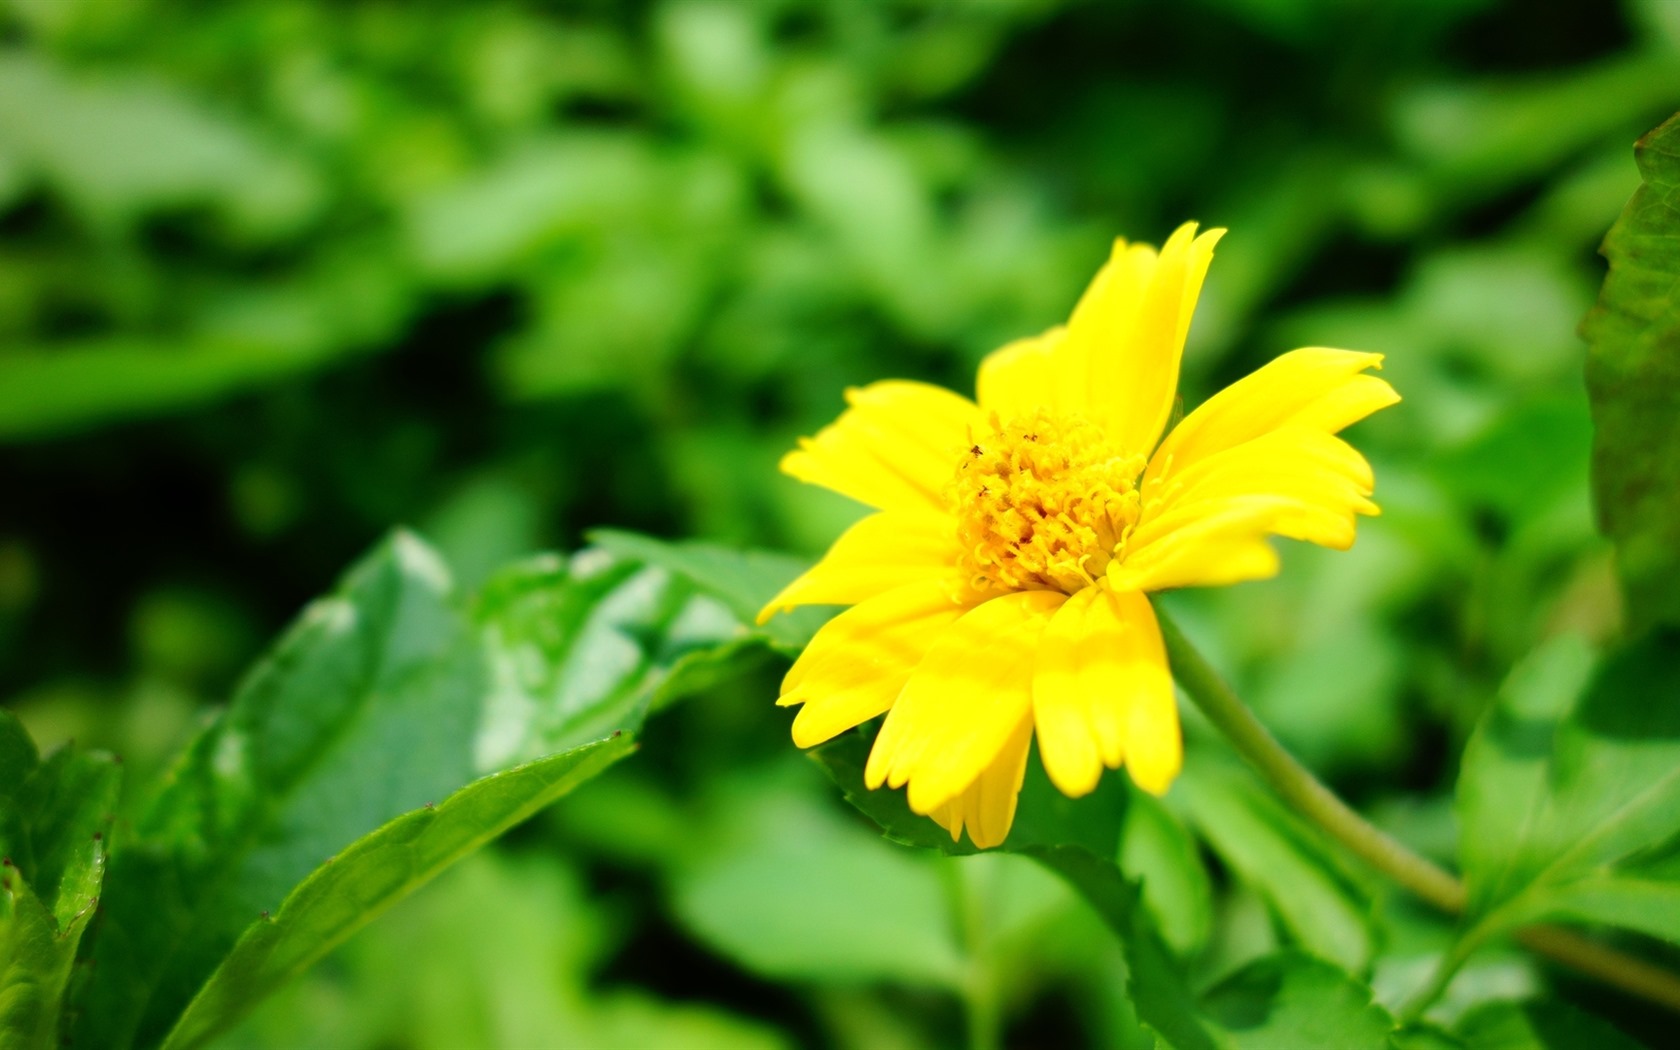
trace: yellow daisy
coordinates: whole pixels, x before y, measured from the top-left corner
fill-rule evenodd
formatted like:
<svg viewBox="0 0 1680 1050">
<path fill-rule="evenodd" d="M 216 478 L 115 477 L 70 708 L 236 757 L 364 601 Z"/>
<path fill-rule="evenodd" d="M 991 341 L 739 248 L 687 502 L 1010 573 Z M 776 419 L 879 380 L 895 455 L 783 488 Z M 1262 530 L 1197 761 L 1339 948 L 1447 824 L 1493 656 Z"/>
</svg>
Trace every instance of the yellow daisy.
<svg viewBox="0 0 1680 1050">
<path fill-rule="evenodd" d="M 796 745 L 811 747 L 878 715 L 887 714 L 865 768 L 869 788 L 908 786 L 908 805 L 983 848 L 1001 843 L 1009 832 L 1034 730 L 1044 765 L 1055 786 L 1073 798 L 1094 790 L 1103 769 L 1125 766 L 1140 788 L 1162 794 L 1181 769 L 1182 744 L 1170 673 L 1148 593 L 1183 586 L 1227 584 L 1275 575 L 1279 565 L 1270 534 L 1346 549 L 1354 542 L 1356 515 L 1374 513 L 1371 467 L 1337 432 L 1399 398 L 1386 382 L 1365 372 L 1380 366 L 1381 355 L 1323 348 L 1293 350 L 1215 395 L 1160 439 L 1173 408 L 1183 343 L 1220 229 L 1198 235 L 1192 222 L 1179 228 L 1161 249 L 1119 241 L 1064 325 L 992 352 L 979 367 L 976 401 L 926 383 L 890 380 L 847 391 L 848 410 L 782 460 L 782 471 L 878 509 L 845 531 L 825 557 L 771 601 L 761 618 L 803 604 L 851 605 L 819 631 L 786 676 L 779 705 L 802 705 L 792 727 Z"/>
</svg>

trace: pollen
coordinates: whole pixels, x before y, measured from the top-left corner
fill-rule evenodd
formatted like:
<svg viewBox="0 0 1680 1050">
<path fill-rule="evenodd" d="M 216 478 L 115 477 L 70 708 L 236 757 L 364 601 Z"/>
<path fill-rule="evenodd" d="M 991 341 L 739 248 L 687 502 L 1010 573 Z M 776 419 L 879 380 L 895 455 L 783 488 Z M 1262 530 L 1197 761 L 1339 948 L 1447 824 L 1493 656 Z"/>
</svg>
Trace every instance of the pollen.
<svg viewBox="0 0 1680 1050">
<path fill-rule="evenodd" d="M 994 414 L 989 431 L 972 433 L 945 494 L 958 521 L 959 563 L 974 588 L 982 590 L 1054 589 L 1071 594 L 1099 579 L 1141 511 L 1136 482 L 1145 465 L 1143 456 L 1114 447 L 1098 426 L 1081 417 L 1039 411 L 1004 422 Z"/>
</svg>

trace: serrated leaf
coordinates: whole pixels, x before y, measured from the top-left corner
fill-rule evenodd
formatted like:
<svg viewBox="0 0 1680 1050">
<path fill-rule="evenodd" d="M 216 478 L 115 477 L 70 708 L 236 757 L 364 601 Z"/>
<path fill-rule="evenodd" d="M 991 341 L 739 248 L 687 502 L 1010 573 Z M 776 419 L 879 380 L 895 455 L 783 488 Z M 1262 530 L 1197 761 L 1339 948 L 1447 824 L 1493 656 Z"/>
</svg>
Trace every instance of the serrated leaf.
<svg viewBox="0 0 1680 1050">
<path fill-rule="evenodd" d="M 244 682 L 229 709 L 190 747 L 162 792 L 136 823 L 137 839 L 115 859 L 112 889 L 92 956 L 99 964 L 79 1001 L 78 1043 L 116 1047 L 163 1039 L 203 983 L 259 916 L 277 912 L 294 889 L 329 859 L 397 819 L 452 795 L 479 777 L 639 727 L 655 692 L 670 691 L 685 665 L 740 637 L 739 624 L 690 584 L 665 570 L 624 563 L 602 552 L 517 566 L 488 584 L 468 614 L 438 556 L 413 535 L 399 532 L 350 571 L 335 595 L 312 605 Z M 309 958 L 308 931 L 329 945 L 334 925 L 311 920 L 288 926 L 287 958 Z M 525 776 L 495 782 L 498 793 L 521 785 L 536 798 L 545 790 L 540 778 Z M 235 981 L 245 991 L 272 988 L 265 969 L 263 977 Z M 417 882 L 399 877 L 388 890 L 406 894 Z M 225 1023 L 215 1010 L 210 1021 L 194 1020 L 206 1030 Z"/>
<path fill-rule="evenodd" d="M 1396 1022 L 1382 1007 L 1372 1002 L 1370 991 L 1328 962 L 1296 952 L 1279 952 L 1249 965 L 1210 989 L 1203 998 L 1204 1009 L 1228 1031 L 1232 1045 L 1242 1050 L 1278 1047 L 1385 1047 Z"/>
<path fill-rule="evenodd" d="M 1239 877 L 1259 893 L 1296 942 L 1310 952 L 1358 973 L 1369 966 L 1375 949 L 1370 900 L 1341 870 L 1340 862 L 1309 828 L 1243 770 L 1204 756 L 1191 756 L 1174 792 L 1208 845 Z"/>
<path fill-rule="evenodd" d="M 356 842 L 294 889 L 274 916 L 251 926 L 195 997 L 163 1045 L 171 1050 L 198 1046 L 242 1016 L 252 1004 L 310 966 L 397 901 L 459 859 L 524 820 L 633 750 L 632 739 L 627 733 L 483 778 L 466 786 L 439 805 L 409 812 Z"/>
<path fill-rule="evenodd" d="M 1675 843 L 1680 840 L 1680 710 L 1671 702 L 1680 692 L 1680 670 L 1672 658 L 1673 640 L 1657 634 L 1599 664 L 1587 644 L 1568 635 L 1552 641 L 1515 672 L 1469 742 L 1463 761 L 1458 794 L 1463 863 L 1469 896 L 1467 944 L 1511 927 L 1550 917 L 1617 924 L 1680 943 L 1680 927 L 1671 904 L 1680 899 L 1680 870 L 1674 863 Z"/>
<path fill-rule="evenodd" d="M 1591 345 L 1586 371 L 1594 425 L 1593 484 L 1601 528 L 1617 545 L 1618 565 L 1633 620 L 1680 625 L 1680 118 L 1679 114 L 1642 138 L 1635 148 L 1642 184 L 1606 237 L 1602 250 L 1610 266 L 1596 306 L 1582 328 Z"/>
</svg>

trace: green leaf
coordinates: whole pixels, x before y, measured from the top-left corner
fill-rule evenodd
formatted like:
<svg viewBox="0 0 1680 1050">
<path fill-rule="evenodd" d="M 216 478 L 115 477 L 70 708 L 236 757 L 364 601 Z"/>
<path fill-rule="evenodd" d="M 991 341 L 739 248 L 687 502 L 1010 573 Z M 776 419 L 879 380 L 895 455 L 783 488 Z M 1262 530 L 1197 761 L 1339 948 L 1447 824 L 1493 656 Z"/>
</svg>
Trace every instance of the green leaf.
<svg viewBox="0 0 1680 1050">
<path fill-rule="evenodd" d="M 1194 837 L 1160 800 L 1140 790 L 1133 790 L 1128 802 L 1120 856 L 1121 870 L 1141 884 L 1144 905 L 1150 910 L 1164 939 L 1179 955 L 1188 957 L 1205 945 L 1213 926 L 1213 899 L 1208 874 Z"/>
<path fill-rule="evenodd" d="M 1127 876 L 1113 859 L 1118 853 L 1128 791 L 1119 777 L 1106 777 L 1096 793 L 1076 802 L 1061 797 L 1034 762 L 1030 765 L 1014 827 L 1001 849 L 1029 856 L 1053 870 L 1073 886 L 1123 943 L 1129 970 L 1128 991 L 1140 1019 L 1176 1050 L 1206 1050 L 1287 1045 L 1385 1048 L 1395 1021 L 1372 1002 L 1368 987 L 1328 963 L 1296 953 L 1281 953 L 1255 962 L 1231 978 L 1231 991 L 1204 1001 L 1194 991 L 1187 968 L 1162 939 L 1138 883 Z M 861 775 L 869 745 L 863 733 L 849 733 L 812 750 L 813 756 L 856 807 L 874 819 L 888 839 L 957 855 L 976 853 L 968 842 L 955 843 L 933 821 L 910 812 L 901 791 L 865 789 Z M 1052 805 L 1045 792 L 1061 800 Z"/>
<path fill-rule="evenodd" d="M 1676 862 L 1676 843 L 1680 841 L 1680 710 L 1671 701 L 1680 691 L 1680 669 L 1672 658 L 1674 639 L 1657 634 L 1599 664 L 1587 644 L 1569 635 L 1552 641 L 1515 671 L 1466 748 L 1458 790 L 1463 865 L 1469 892 L 1466 945 L 1504 929 L 1548 918 L 1610 923 L 1680 942 L 1680 926 L 1674 906 L 1680 899 L 1680 866 Z"/>
<path fill-rule="evenodd" d="M 1357 972 L 1369 967 L 1375 949 L 1370 900 L 1341 869 L 1340 862 L 1310 826 L 1300 820 L 1244 770 L 1211 758 L 1191 755 L 1174 793 L 1209 846 L 1240 878 L 1258 892 L 1297 943 L 1310 952 Z"/>
<path fill-rule="evenodd" d="M 568 563 L 552 557 L 513 567 L 486 586 L 468 613 L 437 554 L 411 534 L 398 533 L 351 570 L 335 595 L 311 605 L 243 684 L 230 707 L 189 749 L 165 787 L 136 823 L 136 841 L 118 855 L 93 960 L 99 964 L 79 1004 L 78 1043 L 117 1047 L 160 1040 L 252 922 L 276 911 L 305 877 L 367 835 L 490 774 L 638 728 L 655 694 L 674 690 L 681 669 L 740 636 L 739 626 L 717 605 L 668 572 L 589 551 Z M 332 924 L 312 920 L 288 925 L 287 960 L 310 958 L 309 935 L 329 947 Z M 512 791 L 547 792 L 542 777 L 525 775 L 493 783 L 498 806 L 515 807 Z M 417 883 L 407 877 L 391 879 L 388 894 L 400 897 Z M 196 1024 L 209 1028 L 226 1022 L 212 1011 Z"/>
<path fill-rule="evenodd" d="M 1635 148 L 1643 183 L 1607 236 L 1602 249 L 1610 264 L 1598 303 L 1582 327 L 1591 344 L 1586 371 L 1594 424 L 1593 483 L 1601 528 L 1617 545 L 1618 566 L 1634 622 L 1680 623 L 1680 118 L 1679 114 L 1642 138 Z"/>
<path fill-rule="evenodd" d="M 712 806 L 722 826 L 707 826 L 700 855 L 677 867 L 672 876 L 672 902 L 679 920 L 705 942 L 754 972 L 773 979 L 853 982 L 894 981 L 959 990 L 966 971 L 950 920 L 940 873 L 926 858 L 884 845 L 859 824 L 839 820 L 832 809 L 754 780 Z"/>
<path fill-rule="evenodd" d="M 724 603 L 743 624 L 754 624 L 760 611 L 778 592 L 810 566 L 804 561 L 781 553 L 762 551 L 744 551 L 698 542 L 669 543 L 638 535 L 608 530 L 591 532 L 590 540 L 605 550 L 686 576 L 698 586 Z M 764 625 L 754 628 L 775 647 L 792 655 L 800 651 L 829 615 L 818 608 L 804 608 L 775 616 Z"/>
<path fill-rule="evenodd" d="M 478 761 L 481 768 L 498 768 L 565 749 L 621 729 L 636 729 L 653 704 L 701 686 L 709 675 L 732 672 L 743 649 L 756 645 L 728 611 L 667 571 L 598 551 L 585 551 L 568 561 L 546 554 L 505 568 L 490 579 L 475 600 L 472 615 L 484 644 L 491 689 L 479 734 Z"/>
<path fill-rule="evenodd" d="M 105 835 L 117 797 L 121 769 L 109 756 L 81 752 L 67 746 L 39 762 L 31 741 L 13 716 L 0 710 L 0 751 L 7 759 L 5 783 L 0 788 L 0 946 L 0 1046 L 57 1047 L 64 995 L 82 936 L 99 903 L 106 863 Z"/>
<path fill-rule="evenodd" d="M 245 1013 L 255 1001 L 273 992 L 397 902 L 457 860 L 505 832 L 632 751 L 632 738 L 626 733 L 481 779 L 464 787 L 441 804 L 409 812 L 359 840 L 292 890 L 276 914 L 249 928 L 188 1007 L 164 1044 L 167 1049 L 198 1046 Z"/>
<path fill-rule="evenodd" d="M 1328 962 L 1295 952 L 1279 952 L 1252 963 L 1210 989 L 1203 998 L 1203 1008 L 1229 1032 L 1232 1044 L 1242 1050 L 1276 1047 L 1385 1047 L 1396 1022 L 1382 1007 L 1372 1002 L 1370 991 Z"/>
</svg>

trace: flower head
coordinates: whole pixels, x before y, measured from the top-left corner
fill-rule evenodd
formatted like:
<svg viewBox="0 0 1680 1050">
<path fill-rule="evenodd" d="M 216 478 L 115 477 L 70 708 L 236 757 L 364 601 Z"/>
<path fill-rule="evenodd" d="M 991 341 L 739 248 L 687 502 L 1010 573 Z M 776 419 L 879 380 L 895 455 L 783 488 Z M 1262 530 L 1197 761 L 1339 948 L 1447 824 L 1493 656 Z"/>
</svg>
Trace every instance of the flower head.
<svg viewBox="0 0 1680 1050">
<path fill-rule="evenodd" d="M 1001 348 L 980 365 L 976 401 L 922 382 L 884 381 L 847 392 L 848 410 L 782 460 L 783 471 L 878 509 L 844 532 L 824 558 L 770 602 L 762 616 L 803 604 L 851 605 L 819 631 L 785 678 L 780 705 L 803 705 L 792 727 L 795 743 L 810 747 L 885 713 L 864 774 L 870 788 L 907 786 L 910 807 L 985 848 L 1007 836 L 1034 732 L 1047 773 L 1058 788 L 1074 798 L 1094 790 L 1104 768 L 1126 767 L 1135 784 L 1156 794 L 1166 791 L 1181 766 L 1182 744 L 1170 673 L 1149 592 L 1269 577 L 1279 570 L 1271 535 L 1345 549 L 1354 542 L 1356 516 L 1375 513 L 1370 465 L 1336 432 L 1399 398 L 1385 381 L 1365 373 L 1381 364 L 1377 354 L 1314 347 L 1287 353 L 1209 399 L 1161 439 L 1173 407 L 1184 338 L 1221 229 L 1197 235 L 1194 223 L 1181 226 L 1160 250 L 1119 241 L 1065 324 Z"/>
</svg>

